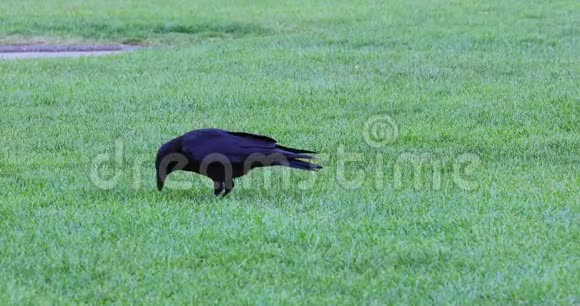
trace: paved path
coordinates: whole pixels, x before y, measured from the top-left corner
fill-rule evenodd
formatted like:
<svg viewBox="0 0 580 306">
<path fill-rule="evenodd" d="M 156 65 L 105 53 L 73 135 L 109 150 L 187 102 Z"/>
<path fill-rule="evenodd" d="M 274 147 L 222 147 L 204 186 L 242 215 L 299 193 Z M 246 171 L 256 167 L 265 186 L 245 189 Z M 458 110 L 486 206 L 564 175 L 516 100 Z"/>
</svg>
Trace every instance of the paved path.
<svg viewBox="0 0 580 306">
<path fill-rule="evenodd" d="M 98 56 L 114 54 L 136 50 L 138 47 L 123 45 L 13 45 L 1 46 L 0 44 L 0 59 L 12 59 L 35 58 L 62 57 Z"/>
</svg>

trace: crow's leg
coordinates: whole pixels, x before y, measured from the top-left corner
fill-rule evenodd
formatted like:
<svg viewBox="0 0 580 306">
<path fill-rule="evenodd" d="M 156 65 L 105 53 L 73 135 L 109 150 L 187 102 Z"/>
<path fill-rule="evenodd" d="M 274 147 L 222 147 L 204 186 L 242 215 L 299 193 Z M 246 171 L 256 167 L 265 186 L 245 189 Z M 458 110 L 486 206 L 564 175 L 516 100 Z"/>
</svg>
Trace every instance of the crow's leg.
<svg viewBox="0 0 580 306">
<path fill-rule="evenodd" d="M 220 181 L 214 181 L 214 194 L 216 197 L 220 195 L 224 189 L 224 182 Z"/>
<path fill-rule="evenodd" d="M 231 179 L 225 182 L 225 191 L 223 195 L 224 197 L 229 193 L 231 192 L 235 185 L 233 179 Z"/>
</svg>

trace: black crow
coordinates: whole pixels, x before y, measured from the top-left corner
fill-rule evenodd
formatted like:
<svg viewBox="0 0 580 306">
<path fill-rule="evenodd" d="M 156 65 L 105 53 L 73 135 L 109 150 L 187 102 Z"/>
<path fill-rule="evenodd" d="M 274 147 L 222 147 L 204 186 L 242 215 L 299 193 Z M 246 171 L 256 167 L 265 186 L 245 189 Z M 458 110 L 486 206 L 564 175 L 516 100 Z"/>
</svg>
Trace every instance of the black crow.
<svg viewBox="0 0 580 306">
<path fill-rule="evenodd" d="M 316 152 L 285 147 L 277 144 L 275 140 L 267 136 L 238 132 L 233 132 L 217 129 L 200 129 L 189 132 L 162 145 L 158 151 L 155 164 L 158 190 L 162 190 L 165 180 L 170 173 L 179 170 L 195 172 L 213 179 L 215 195 L 219 195 L 223 192 L 223 197 L 235 187 L 233 179 L 245 175 L 253 168 L 279 165 L 306 170 L 317 170 L 323 167 L 308 162 L 301 159 L 313 159 Z"/>
</svg>

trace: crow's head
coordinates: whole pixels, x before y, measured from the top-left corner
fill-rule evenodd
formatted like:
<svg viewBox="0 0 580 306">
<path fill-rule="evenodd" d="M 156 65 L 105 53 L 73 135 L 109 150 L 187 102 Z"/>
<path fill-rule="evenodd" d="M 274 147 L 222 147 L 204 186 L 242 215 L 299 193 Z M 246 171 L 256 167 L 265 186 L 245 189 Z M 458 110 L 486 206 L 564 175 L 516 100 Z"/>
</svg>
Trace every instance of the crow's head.
<svg viewBox="0 0 580 306">
<path fill-rule="evenodd" d="M 184 166 L 187 165 L 187 158 L 181 153 L 176 150 L 176 147 L 173 143 L 169 142 L 160 147 L 157 154 L 155 163 L 156 171 L 157 188 L 160 192 L 163 188 L 165 180 L 169 174 L 175 171 L 183 169 Z"/>
</svg>

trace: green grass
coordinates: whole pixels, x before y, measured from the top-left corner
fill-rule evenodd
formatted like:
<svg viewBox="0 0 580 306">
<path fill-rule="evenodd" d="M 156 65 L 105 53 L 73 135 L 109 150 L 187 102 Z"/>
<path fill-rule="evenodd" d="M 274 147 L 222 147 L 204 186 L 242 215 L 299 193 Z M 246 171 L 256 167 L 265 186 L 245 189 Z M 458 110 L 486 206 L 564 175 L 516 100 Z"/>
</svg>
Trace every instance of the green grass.
<svg viewBox="0 0 580 306">
<path fill-rule="evenodd" d="M 578 72 L 578 3 L 571 1 L 536 2 L 524 1 L 345 2 L 301 1 L 268 3 L 163 1 L 19 1 L 0 1 L 0 42 L 127 42 L 153 46 L 146 50 L 112 57 L 0 61 L 0 303 L 5 304 L 133 303 L 258 304 L 472 304 L 580 304 L 580 211 L 578 181 L 580 142 Z M 324 170 L 315 174 L 273 169 L 269 185 L 262 170 L 240 180 L 230 197 L 214 199 L 209 180 L 190 174 L 171 175 L 169 189 L 159 193 L 154 186 L 153 159 L 159 144 L 193 128 L 214 127 L 272 135 L 285 145 L 320 150 Z M 378 114 L 390 116 L 400 132 L 393 143 L 373 148 L 365 140 L 365 123 Z M 427 170 L 415 185 L 411 163 L 402 163 L 402 156 L 428 154 L 439 164 L 440 187 Z M 478 188 L 468 191 L 455 182 L 454 166 L 464 153 L 479 159 L 471 173 L 461 167 L 462 175 Z M 112 189 L 102 189 L 90 178 L 98 155 L 107 153 L 113 159 L 98 172 L 106 179 L 120 173 Z M 359 160 L 342 166 L 341 152 L 358 153 Z M 122 162 L 114 163 L 116 144 L 122 144 Z M 360 187 L 344 181 L 361 174 Z M 396 169 L 401 169 L 402 181 L 397 183 Z"/>
</svg>

